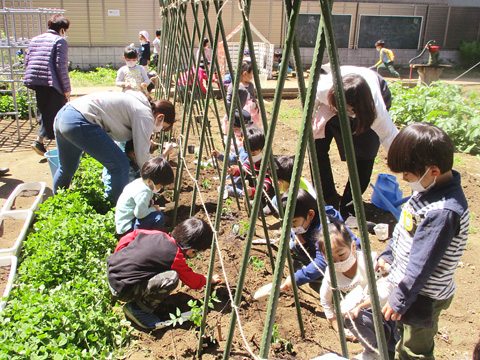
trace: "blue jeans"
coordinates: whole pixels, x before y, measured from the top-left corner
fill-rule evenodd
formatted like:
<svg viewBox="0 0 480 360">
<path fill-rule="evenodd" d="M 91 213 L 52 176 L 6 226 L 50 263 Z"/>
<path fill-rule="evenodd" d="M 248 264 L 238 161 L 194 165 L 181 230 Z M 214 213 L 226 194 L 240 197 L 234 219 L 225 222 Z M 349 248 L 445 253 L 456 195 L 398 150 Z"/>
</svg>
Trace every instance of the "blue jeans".
<svg viewBox="0 0 480 360">
<path fill-rule="evenodd" d="M 83 115 L 70 105 L 66 104 L 58 113 L 55 120 L 55 132 L 57 143 L 59 165 L 54 177 L 53 185 L 55 194 L 59 188 L 68 188 L 73 177 L 79 165 L 82 151 L 94 158 L 107 168 L 111 176 L 112 200 L 115 204 L 122 192 L 124 187 L 128 184 L 129 162 L 125 154 L 101 127 L 86 120 Z"/>
<path fill-rule="evenodd" d="M 155 230 L 161 230 L 161 229 L 165 223 L 165 218 L 164 214 L 160 211 L 156 211 L 151 213 L 145 217 L 141 219 L 135 219 L 133 222 L 133 226 L 134 230 L 138 229 Z"/>
</svg>

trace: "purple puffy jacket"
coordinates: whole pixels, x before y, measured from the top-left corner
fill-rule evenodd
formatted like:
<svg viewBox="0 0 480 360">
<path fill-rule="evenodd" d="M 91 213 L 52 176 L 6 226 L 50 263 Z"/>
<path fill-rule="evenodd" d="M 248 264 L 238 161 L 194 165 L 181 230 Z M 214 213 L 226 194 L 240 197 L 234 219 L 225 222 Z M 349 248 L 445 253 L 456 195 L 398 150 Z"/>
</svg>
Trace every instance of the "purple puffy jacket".
<svg viewBox="0 0 480 360">
<path fill-rule="evenodd" d="M 70 80 L 68 74 L 68 42 L 63 38 L 54 30 L 48 30 L 44 33 L 32 38 L 25 56 L 26 72 L 24 80 L 24 86 L 34 90 L 36 85 L 54 87 L 59 93 L 63 94 L 71 91 Z"/>
</svg>

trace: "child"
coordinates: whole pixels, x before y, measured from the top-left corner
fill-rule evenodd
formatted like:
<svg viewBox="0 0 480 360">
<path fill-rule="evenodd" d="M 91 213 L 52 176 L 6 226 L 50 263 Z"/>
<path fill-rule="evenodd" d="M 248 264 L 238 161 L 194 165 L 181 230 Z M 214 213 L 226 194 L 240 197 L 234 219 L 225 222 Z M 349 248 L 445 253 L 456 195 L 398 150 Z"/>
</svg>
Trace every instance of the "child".
<svg viewBox="0 0 480 360">
<path fill-rule="evenodd" d="M 294 162 L 294 156 L 282 155 L 274 157 L 274 162 L 279 186 L 280 194 L 284 194 L 289 188 L 293 172 Z M 315 200 L 316 198 L 316 194 L 315 190 L 312 185 L 305 177 L 300 177 L 300 189 L 303 189 L 310 193 Z M 271 210 L 268 206 L 264 208 L 264 214 L 271 214 Z M 277 207 L 277 200 L 275 195 L 272 199 L 273 206 Z"/>
<path fill-rule="evenodd" d="M 243 146 L 242 130 L 240 116 L 238 110 L 236 110 L 234 122 L 233 126 L 235 139 L 241 161 L 245 161 L 248 156 Z M 230 164 L 237 164 L 237 158 L 234 145 L 232 141 L 230 148 L 229 160 Z M 252 123 L 250 114 L 246 110 L 242 110 L 243 120 L 248 127 Z M 212 157 L 216 158 L 220 161 L 224 161 L 224 156 L 226 155 L 216 150 L 212 150 Z M 225 134 L 224 140 L 227 141 L 227 137 Z M 223 132 L 226 133 L 227 129 Z"/>
<path fill-rule="evenodd" d="M 387 69 L 390 73 L 394 75 L 398 78 L 400 78 L 399 74 L 394 68 L 394 54 L 392 50 L 385 48 L 385 42 L 382 40 L 378 40 L 375 44 L 376 49 L 380 52 L 379 61 L 373 66 L 369 69 L 376 69 L 377 71 L 382 68 Z"/>
<path fill-rule="evenodd" d="M 263 156 L 263 148 L 265 144 L 265 138 L 263 130 L 252 125 L 246 129 L 246 136 L 254 163 L 253 168 L 249 162 L 248 155 L 242 163 L 242 167 L 247 181 L 248 179 L 250 184 L 254 184 L 254 179 L 259 172 L 261 163 Z M 243 196 L 243 188 L 240 175 L 240 168 L 236 167 L 230 167 L 228 170 L 229 175 L 235 177 L 234 183 L 235 181 L 236 190 L 239 196 Z M 273 194 L 272 182 L 267 172 L 264 182 L 263 187 L 268 193 L 270 198 Z M 248 197 L 253 198 L 255 194 L 255 187 L 248 186 L 246 190 Z M 230 194 L 233 190 L 232 184 L 225 186 Z"/>
<path fill-rule="evenodd" d="M 196 56 L 196 60 L 198 61 L 199 56 L 202 62 L 206 65 L 209 66 L 211 62 L 212 56 L 212 52 L 209 46 L 209 42 L 208 38 L 204 38 L 203 43 L 203 48 L 204 56 L 202 55 L 200 47 L 197 51 Z"/>
<path fill-rule="evenodd" d="M 252 118 L 254 125 L 258 127 L 263 127 L 263 126 L 259 112 L 257 101 L 255 97 L 255 93 L 254 86 L 252 82 L 253 76 L 253 68 L 251 63 L 243 61 L 242 66 L 239 88 L 238 92 L 238 96 L 240 100 L 240 104 L 241 108 L 247 110 L 250 114 Z M 232 99 L 233 91 L 233 82 L 228 86 L 226 102 L 227 100 L 227 112 L 234 100 L 236 99 Z M 223 119 L 224 123 L 228 121 L 228 117 L 225 116 Z"/>
<path fill-rule="evenodd" d="M 117 202 L 115 216 L 116 230 L 118 234 L 124 234 L 136 229 L 155 229 L 159 230 L 164 225 L 165 219 L 164 214 L 159 210 L 158 206 L 152 206 L 152 200 L 154 193 L 158 193 L 164 186 L 173 183 L 174 179 L 173 171 L 169 163 L 162 157 L 156 157 L 148 160 L 143 166 L 141 170 L 141 177 L 126 186 L 125 187 Z"/>
<path fill-rule="evenodd" d="M 365 259 L 362 251 L 357 250 L 356 246 L 351 237 L 346 227 L 340 223 L 332 223 L 328 226 L 337 282 L 337 287 L 345 297 L 341 304 L 342 313 L 350 312 L 356 305 L 364 301 L 368 294 L 368 284 Z M 365 349 L 360 358 L 365 359 L 377 359 L 378 357 L 374 349 L 378 349 L 371 309 L 358 309 L 355 314 L 351 313 L 350 317 L 346 317 L 345 323 L 347 327 L 361 342 Z M 338 325 L 333 304 L 333 293 L 331 285 L 330 268 L 326 268 L 324 281 L 321 286 L 320 295 L 321 303 L 327 318 L 338 333 Z M 388 350 L 392 359 L 394 354 L 396 344 L 399 338 L 397 329 L 394 321 L 387 321 L 383 321 Z M 322 254 L 326 256 L 324 237 L 320 235 L 318 243 L 318 247 Z M 371 255 L 374 262 L 378 254 L 372 251 Z"/>
<path fill-rule="evenodd" d="M 156 32 L 156 37 L 153 42 L 153 62 L 157 67 L 159 58 L 161 41 L 161 34 L 162 30 L 161 29 L 157 29 Z"/>
<path fill-rule="evenodd" d="M 196 273 L 187 265 L 186 258 L 193 258 L 197 253 L 210 248 L 213 234 L 211 229 L 205 221 L 192 217 L 178 224 L 170 235 L 162 232 L 153 230 L 136 230 L 123 237 L 118 244 L 114 253 L 107 258 L 107 277 L 110 289 L 114 296 L 127 303 L 124 307 L 125 316 L 142 328 L 148 330 L 154 330 L 160 319 L 153 312 L 164 299 L 177 287 L 179 280 L 193 289 L 201 289 L 206 283 L 206 277 Z M 221 281 L 219 275 L 214 275 L 211 282 L 215 284 Z"/>
<path fill-rule="evenodd" d="M 295 276 L 295 280 L 298 287 L 308 283 L 312 289 L 318 292 L 327 266 L 324 256 L 318 249 L 316 245 L 318 234 L 321 229 L 321 223 L 316 201 L 313 196 L 303 189 L 299 189 L 295 208 L 293 221 L 291 230 L 294 234 L 290 243 L 290 247 L 294 260 L 294 265 L 296 269 Z M 331 206 L 325 206 L 327 217 L 330 222 L 344 222 L 340 213 Z M 290 275 L 281 286 L 281 290 L 286 291 L 292 289 L 292 283 Z M 285 211 L 288 197 L 288 190 L 282 198 L 282 203 Z M 350 236 L 360 248 L 360 242 L 350 231 Z M 307 255 L 301 247 L 303 246 L 309 255 Z M 309 259 L 312 258 L 313 262 Z"/>
<path fill-rule="evenodd" d="M 148 74 L 149 70 L 148 66 L 150 63 L 150 58 L 151 54 L 150 49 L 149 35 L 147 31 L 143 30 L 139 32 L 139 34 L 140 46 L 138 50 L 139 58 L 138 64 L 144 67 L 145 70 Z"/>
<path fill-rule="evenodd" d="M 455 289 L 454 273 L 465 248 L 469 230 L 469 214 L 468 205 L 461 186 L 460 174 L 453 170 L 454 144 L 445 132 L 436 126 L 426 123 L 413 123 L 405 128 L 397 135 L 389 149 L 387 162 L 390 170 L 403 174 L 403 178 L 413 190 L 413 195 L 403 207 L 400 219 L 394 230 L 393 236 L 384 252 L 380 256 L 378 266 L 383 270 L 389 270 L 388 279 L 395 287 L 382 311 L 386 320 L 396 320 L 400 335 L 400 340 L 396 348 L 395 357 L 400 359 L 415 358 L 434 359 L 434 337 L 437 332 L 440 313 L 451 305 Z"/>
<path fill-rule="evenodd" d="M 144 91 L 151 82 L 150 81 L 145 70 L 142 66 L 135 64 L 137 63 L 138 55 L 137 51 L 134 47 L 127 46 L 124 50 L 123 58 L 125 61 L 126 65 L 121 67 L 117 72 L 116 85 L 123 88 L 123 92 L 130 89 L 140 91 Z"/>
</svg>

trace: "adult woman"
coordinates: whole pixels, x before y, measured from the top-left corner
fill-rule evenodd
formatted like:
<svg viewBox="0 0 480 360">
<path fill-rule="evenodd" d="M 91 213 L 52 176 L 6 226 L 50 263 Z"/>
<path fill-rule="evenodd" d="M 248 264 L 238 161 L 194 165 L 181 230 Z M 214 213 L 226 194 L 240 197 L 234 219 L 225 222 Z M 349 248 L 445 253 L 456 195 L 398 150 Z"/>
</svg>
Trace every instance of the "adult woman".
<svg viewBox="0 0 480 360">
<path fill-rule="evenodd" d="M 128 141 L 133 139 L 134 150 L 137 164 L 141 168 L 149 158 L 150 138 L 153 132 L 171 130 L 175 120 L 175 108 L 168 100 L 150 100 L 141 93 L 129 90 L 124 93 L 112 92 L 105 92 L 95 93 L 78 98 L 63 107 L 57 115 L 55 122 L 55 130 L 57 141 L 59 164 L 53 183 L 55 192 L 60 188 L 68 188 L 72 178 L 78 167 L 82 152 L 89 154 L 105 166 L 111 175 L 112 198 L 115 204 L 128 180 L 129 164 L 127 157 L 114 141 Z"/>
<path fill-rule="evenodd" d="M 51 17 L 48 22 L 48 30 L 42 34 L 32 38 L 25 56 L 26 73 L 24 80 L 24 86 L 36 91 L 36 97 L 39 116 L 38 120 L 40 125 L 37 138 L 31 146 L 34 151 L 43 156 L 46 151 L 44 143 L 44 139 L 54 139 L 54 119 L 57 113 L 67 101 L 70 95 L 71 90 L 68 72 L 68 45 L 66 39 L 66 32 L 69 27 L 70 21 L 60 14 L 56 14 Z"/>
<path fill-rule="evenodd" d="M 362 193 L 366 190 L 370 181 L 375 158 L 381 142 L 387 151 L 391 143 L 398 132 L 388 113 L 391 103 L 391 94 L 385 81 L 376 73 L 366 68 L 350 66 L 342 66 L 341 71 L 349 118 L 353 136 L 353 140 L 360 185 Z M 354 212 L 351 189 L 348 181 L 342 197 L 337 193 L 333 177 L 329 155 L 331 140 L 335 138 L 342 161 L 345 161 L 345 156 L 331 74 L 327 73 L 326 75 L 322 75 L 318 85 L 316 99 L 316 112 L 312 121 L 317 155 L 320 171 L 323 194 L 327 204 L 339 207 L 341 215 L 345 219 Z"/>
</svg>

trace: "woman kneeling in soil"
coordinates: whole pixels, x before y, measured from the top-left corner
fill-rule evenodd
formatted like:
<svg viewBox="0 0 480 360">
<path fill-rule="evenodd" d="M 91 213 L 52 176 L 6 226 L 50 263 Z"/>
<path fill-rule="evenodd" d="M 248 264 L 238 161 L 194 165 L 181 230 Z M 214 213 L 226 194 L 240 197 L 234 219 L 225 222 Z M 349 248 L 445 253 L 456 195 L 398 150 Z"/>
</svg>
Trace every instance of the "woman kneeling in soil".
<svg viewBox="0 0 480 360">
<path fill-rule="evenodd" d="M 362 194 L 366 189 L 370 181 L 374 163 L 381 142 L 388 152 L 388 148 L 398 132 L 390 117 L 388 110 L 391 104 L 391 94 L 384 79 L 374 72 L 366 68 L 350 66 L 342 66 L 341 71 L 351 129 L 353 134 L 353 141 L 360 184 Z M 331 140 L 335 138 L 342 162 L 346 160 L 340 126 L 332 78 L 331 74 L 321 75 L 318 86 L 316 98 L 316 111 L 312 120 L 317 155 L 323 193 L 327 205 L 332 205 L 339 210 L 345 220 L 350 214 L 354 216 L 354 210 L 349 180 L 346 185 L 342 197 L 336 191 L 329 155 Z"/>
<path fill-rule="evenodd" d="M 112 201 L 116 203 L 124 187 L 129 183 L 129 161 L 125 154 L 114 141 L 133 141 L 137 163 L 140 169 L 149 158 L 150 139 L 153 132 L 168 131 L 172 128 L 175 120 L 175 109 L 171 102 L 164 100 L 153 100 L 138 92 L 128 91 L 124 93 L 110 92 L 95 93 L 78 98 L 67 104 L 58 112 L 55 121 L 55 131 L 57 142 L 59 165 L 53 183 L 55 192 L 60 188 L 68 188 L 72 178 L 77 170 L 82 152 L 87 153 L 105 166 L 111 175 Z"/>
</svg>

